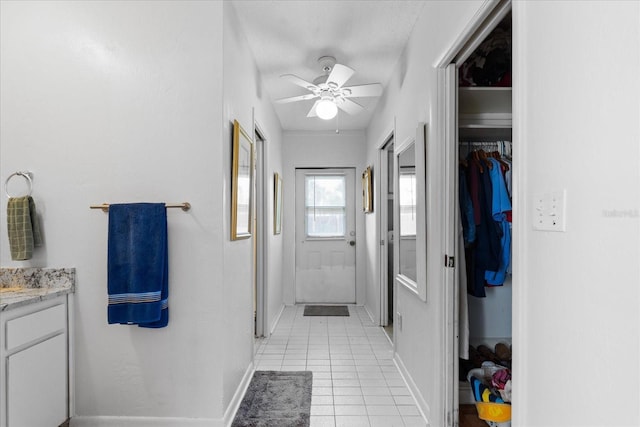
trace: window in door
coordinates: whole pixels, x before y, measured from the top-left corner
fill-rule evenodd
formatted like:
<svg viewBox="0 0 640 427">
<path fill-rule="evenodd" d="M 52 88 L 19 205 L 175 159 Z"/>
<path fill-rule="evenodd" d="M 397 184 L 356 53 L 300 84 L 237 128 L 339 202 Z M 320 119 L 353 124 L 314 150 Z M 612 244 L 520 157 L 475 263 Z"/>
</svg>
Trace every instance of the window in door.
<svg viewBox="0 0 640 427">
<path fill-rule="evenodd" d="M 305 178 L 305 222 L 306 236 L 313 238 L 344 238 L 346 226 L 346 180 L 344 175 L 307 175 Z"/>
</svg>

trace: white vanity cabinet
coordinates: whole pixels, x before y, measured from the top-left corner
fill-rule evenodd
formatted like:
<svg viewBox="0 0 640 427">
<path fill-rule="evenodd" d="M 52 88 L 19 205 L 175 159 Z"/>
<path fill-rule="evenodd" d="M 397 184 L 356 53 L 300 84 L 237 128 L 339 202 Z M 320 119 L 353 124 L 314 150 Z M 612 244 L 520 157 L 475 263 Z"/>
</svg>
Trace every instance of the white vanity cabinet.
<svg viewBox="0 0 640 427">
<path fill-rule="evenodd" d="M 2 363 L 0 370 L 2 381 L 0 392 L 0 427 L 57 427 L 68 419 L 69 398 L 68 327 L 68 296 L 64 295 L 52 299 L 33 303 L 0 312 L 0 320 L 2 335 L 0 354 Z"/>
</svg>

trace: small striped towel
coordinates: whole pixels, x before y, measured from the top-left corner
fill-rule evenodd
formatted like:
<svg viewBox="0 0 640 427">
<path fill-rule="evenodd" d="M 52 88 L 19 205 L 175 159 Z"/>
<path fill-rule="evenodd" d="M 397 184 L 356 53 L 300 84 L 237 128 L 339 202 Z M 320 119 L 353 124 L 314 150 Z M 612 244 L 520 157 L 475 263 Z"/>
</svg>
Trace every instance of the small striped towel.
<svg viewBox="0 0 640 427">
<path fill-rule="evenodd" d="M 30 196 L 8 198 L 7 213 L 8 235 L 12 260 L 27 260 L 32 258 L 34 247 L 42 245 L 42 238 L 34 201 Z"/>
</svg>

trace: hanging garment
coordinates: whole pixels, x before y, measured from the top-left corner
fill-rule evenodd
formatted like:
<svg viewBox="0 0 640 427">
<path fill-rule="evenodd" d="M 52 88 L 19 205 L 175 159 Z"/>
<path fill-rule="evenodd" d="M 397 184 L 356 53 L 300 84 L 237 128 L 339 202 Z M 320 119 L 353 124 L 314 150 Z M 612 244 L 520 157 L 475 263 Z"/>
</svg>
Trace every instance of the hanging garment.
<svg viewBox="0 0 640 427">
<path fill-rule="evenodd" d="M 465 172 L 462 168 L 459 171 L 459 201 L 461 217 L 461 224 L 463 232 L 464 246 L 465 247 L 476 240 L 476 229 L 474 217 L 474 210 L 471 198 L 467 186 L 467 180 Z"/>
<path fill-rule="evenodd" d="M 476 181 L 480 184 L 476 188 L 480 214 L 480 221 L 476 223 L 477 241 L 474 250 L 474 260 L 473 279 L 469 281 L 472 286 L 470 292 L 473 296 L 480 297 L 485 297 L 485 271 L 498 271 L 500 264 L 501 247 L 500 240 L 502 232 L 497 223 L 493 221 L 492 212 L 492 185 L 490 180 L 488 167 L 483 167 L 483 172 L 481 173 L 477 162 L 471 161 L 469 167 L 471 182 Z M 472 192 L 471 196 L 473 201 L 474 197 Z M 473 192 L 474 186 L 470 186 Z"/>
<path fill-rule="evenodd" d="M 469 334 L 470 336 L 467 290 L 467 281 L 465 251 L 465 244 L 463 236 L 463 226 L 460 214 L 458 217 L 458 252 L 457 256 L 458 262 L 458 294 L 459 301 L 458 338 L 459 358 L 469 360 Z"/>
<path fill-rule="evenodd" d="M 485 273 L 485 279 L 488 285 L 493 286 L 502 286 L 506 276 L 506 272 L 510 263 L 511 253 L 511 234 L 510 225 L 507 220 L 506 213 L 511 211 L 511 204 L 504 181 L 499 161 L 493 158 L 489 158 L 494 167 L 489 170 L 492 192 L 492 219 L 500 229 L 500 245 L 499 268 L 495 270 L 487 270 Z"/>
</svg>

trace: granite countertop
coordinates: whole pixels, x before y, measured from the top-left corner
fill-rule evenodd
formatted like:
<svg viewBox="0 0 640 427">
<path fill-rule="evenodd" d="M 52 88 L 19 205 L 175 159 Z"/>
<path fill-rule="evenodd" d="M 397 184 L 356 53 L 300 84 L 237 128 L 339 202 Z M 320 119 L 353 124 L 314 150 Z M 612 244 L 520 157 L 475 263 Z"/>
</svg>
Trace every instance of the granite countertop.
<svg viewBox="0 0 640 427">
<path fill-rule="evenodd" d="M 0 312 L 29 304 L 54 298 L 63 295 L 75 292 L 75 268 L 0 268 Z"/>
</svg>

